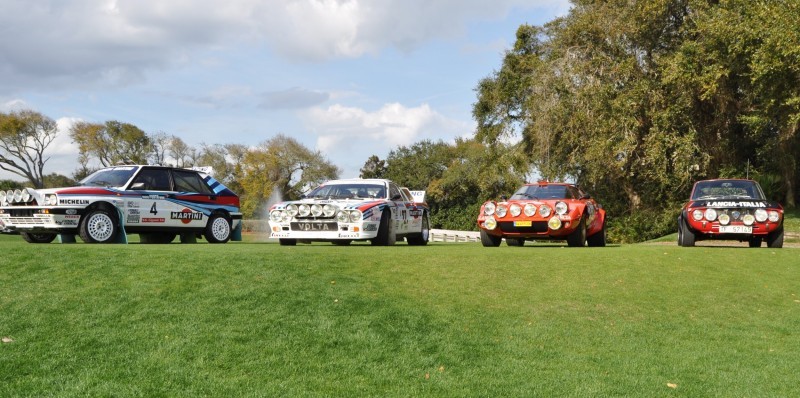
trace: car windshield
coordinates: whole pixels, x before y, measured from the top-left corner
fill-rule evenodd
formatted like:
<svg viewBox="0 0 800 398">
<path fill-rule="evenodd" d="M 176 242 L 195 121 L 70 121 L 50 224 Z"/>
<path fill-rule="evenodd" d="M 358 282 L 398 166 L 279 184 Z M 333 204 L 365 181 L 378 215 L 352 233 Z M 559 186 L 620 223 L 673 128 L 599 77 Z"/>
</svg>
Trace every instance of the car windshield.
<svg viewBox="0 0 800 398">
<path fill-rule="evenodd" d="M 123 187 L 130 179 L 137 169 L 136 167 L 113 167 L 100 170 L 92 174 L 79 182 L 78 185 L 83 186 L 121 187 Z"/>
<path fill-rule="evenodd" d="M 332 184 L 330 185 L 323 185 L 313 190 L 306 195 L 307 198 L 326 199 L 373 199 L 377 198 L 386 199 L 386 190 L 383 185 L 373 184 Z"/>
<path fill-rule="evenodd" d="M 701 181 L 696 184 L 692 195 L 691 200 L 720 199 L 743 199 L 764 200 L 764 195 L 759 185 L 753 181 L 739 180 L 714 180 L 710 181 Z"/>
<path fill-rule="evenodd" d="M 567 197 L 567 185 L 526 185 L 517 190 L 511 197 L 512 200 L 539 199 L 562 199 Z"/>
</svg>

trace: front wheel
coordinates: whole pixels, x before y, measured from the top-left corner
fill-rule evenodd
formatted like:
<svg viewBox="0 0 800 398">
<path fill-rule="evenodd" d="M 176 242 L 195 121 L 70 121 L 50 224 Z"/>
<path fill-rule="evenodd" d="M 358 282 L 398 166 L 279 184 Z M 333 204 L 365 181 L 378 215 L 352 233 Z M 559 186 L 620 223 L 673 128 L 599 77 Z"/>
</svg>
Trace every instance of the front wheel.
<svg viewBox="0 0 800 398">
<path fill-rule="evenodd" d="M 225 243 L 229 241 L 232 232 L 231 221 L 223 215 L 219 214 L 213 214 L 209 220 L 204 233 L 204 236 L 209 243 Z"/>
<path fill-rule="evenodd" d="M 778 230 L 771 233 L 767 236 L 767 243 L 769 248 L 782 248 L 784 239 L 784 230 L 782 225 Z"/>
<path fill-rule="evenodd" d="M 693 231 L 691 231 L 681 216 L 678 220 L 678 242 L 679 246 L 686 247 L 690 247 L 695 245 L 696 236 Z"/>
<path fill-rule="evenodd" d="M 576 229 L 571 234 L 567 236 L 567 243 L 569 247 L 584 247 L 586 244 L 586 236 L 585 219 L 582 217 Z"/>
<path fill-rule="evenodd" d="M 486 230 L 482 229 L 480 231 L 480 236 L 481 242 L 484 247 L 498 247 L 502 241 L 502 237 L 489 234 Z"/>
<path fill-rule="evenodd" d="M 396 232 L 393 227 L 393 223 L 391 217 L 391 212 L 387 209 L 384 213 L 381 219 L 377 237 L 372 240 L 372 245 L 385 246 L 393 246 L 396 242 Z"/>
<path fill-rule="evenodd" d="M 21 232 L 20 234 L 26 242 L 31 243 L 41 243 L 39 244 L 47 243 L 51 243 L 56 238 L 56 234 L 35 233 Z"/>
<path fill-rule="evenodd" d="M 103 209 L 95 209 L 87 214 L 84 219 L 79 228 L 79 234 L 82 240 L 86 243 L 111 243 L 119 233 L 115 215 Z"/>
<path fill-rule="evenodd" d="M 407 241 L 409 245 L 427 245 L 429 239 L 430 233 L 429 220 L 427 214 L 423 215 L 421 232 L 418 234 L 411 235 L 407 237 Z"/>
</svg>

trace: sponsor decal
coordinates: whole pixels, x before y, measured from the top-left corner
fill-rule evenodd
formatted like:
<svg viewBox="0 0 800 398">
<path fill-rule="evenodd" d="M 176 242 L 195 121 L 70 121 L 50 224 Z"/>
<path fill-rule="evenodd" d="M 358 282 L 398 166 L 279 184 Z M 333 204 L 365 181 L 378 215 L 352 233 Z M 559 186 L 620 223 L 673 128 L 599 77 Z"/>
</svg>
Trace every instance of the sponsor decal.
<svg viewBox="0 0 800 398">
<path fill-rule="evenodd" d="M 144 199 L 151 200 L 162 200 L 166 199 L 166 196 L 160 195 L 142 195 L 143 200 Z"/>
<path fill-rule="evenodd" d="M 59 204 L 62 205 L 87 205 L 90 203 L 88 199 L 59 199 Z"/>
<path fill-rule="evenodd" d="M 66 212 L 67 215 L 75 215 L 77 214 L 77 210 L 73 209 L 67 209 Z"/>
<path fill-rule="evenodd" d="M 139 202 L 135 201 L 127 201 L 126 204 L 127 207 L 130 208 L 139 208 Z"/>
<path fill-rule="evenodd" d="M 420 210 L 411 210 L 409 213 L 409 215 L 415 219 L 420 217 L 421 215 L 422 217 L 422 211 Z"/>
<path fill-rule="evenodd" d="M 64 218 L 67 219 L 78 219 L 81 217 L 78 215 L 65 215 Z"/>
<path fill-rule="evenodd" d="M 137 209 L 129 209 L 128 212 L 128 214 L 133 215 L 140 215 L 140 211 Z"/>
<path fill-rule="evenodd" d="M 181 220 L 182 223 L 187 224 L 194 220 L 203 220 L 203 213 L 197 212 L 193 212 L 191 209 L 185 208 L 179 212 L 171 212 L 170 219 L 176 219 Z"/>
<path fill-rule="evenodd" d="M 365 224 L 364 227 L 364 231 L 377 231 L 378 227 L 376 224 Z"/>
<path fill-rule="evenodd" d="M 139 223 L 140 219 L 141 218 L 137 215 L 129 215 L 128 214 L 126 223 L 131 224 L 135 224 Z"/>
<path fill-rule="evenodd" d="M 762 202 L 744 201 L 710 201 L 706 203 L 705 207 L 746 207 L 765 208 L 767 207 L 766 203 Z"/>
<path fill-rule="evenodd" d="M 340 233 L 338 237 L 341 238 L 349 238 L 347 239 L 354 238 L 359 238 L 359 234 L 355 233 Z"/>
<path fill-rule="evenodd" d="M 67 226 L 77 226 L 78 224 L 79 223 L 75 220 L 58 220 L 54 222 L 58 225 Z"/>
<path fill-rule="evenodd" d="M 164 223 L 166 219 L 162 218 L 141 218 L 141 222 L 146 223 Z"/>
</svg>

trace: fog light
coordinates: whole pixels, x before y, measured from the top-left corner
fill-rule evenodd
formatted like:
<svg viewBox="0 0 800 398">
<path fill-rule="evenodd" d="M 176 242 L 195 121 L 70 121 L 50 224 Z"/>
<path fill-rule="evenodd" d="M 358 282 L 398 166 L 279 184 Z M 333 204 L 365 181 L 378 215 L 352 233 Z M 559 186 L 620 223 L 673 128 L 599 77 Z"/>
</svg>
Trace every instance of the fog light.
<svg viewBox="0 0 800 398">
<path fill-rule="evenodd" d="M 753 215 L 749 214 L 748 214 L 743 217 L 743 223 L 748 226 L 752 226 L 755 221 L 755 217 Z"/>
<path fill-rule="evenodd" d="M 553 216 L 548 222 L 548 227 L 553 230 L 557 230 L 561 228 L 562 224 L 561 220 L 557 217 Z"/>
<path fill-rule="evenodd" d="M 497 227 L 497 223 L 495 219 L 493 217 L 489 217 L 483 223 L 485 228 L 489 230 L 493 230 Z"/>
<path fill-rule="evenodd" d="M 730 222 L 730 217 L 728 214 L 722 213 L 724 214 L 719 215 L 718 219 L 721 225 L 728 225 Z"/>
</svg>

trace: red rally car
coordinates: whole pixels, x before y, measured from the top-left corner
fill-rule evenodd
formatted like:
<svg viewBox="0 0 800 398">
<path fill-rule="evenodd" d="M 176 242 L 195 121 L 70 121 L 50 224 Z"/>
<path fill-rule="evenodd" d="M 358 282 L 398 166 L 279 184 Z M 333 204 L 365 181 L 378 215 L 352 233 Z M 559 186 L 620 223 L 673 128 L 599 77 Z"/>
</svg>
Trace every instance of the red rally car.
<svg viewBox="0 0 800 398">
<path fill-rule="evenodd" d="M 598 246 L 605 246 L 605 212 L 599 204 L 587 194 L 572 184 L 540 181 L 522 186 L 508 200 L 496 201 L 488 201 L 482 205 L 477 222 L 480 229 L 481 243 L 487 247 L 498 247 L 504 237 L 508 246 L 523 246 L 526 240 L 566 240 L 569 247 Z"/>
<path fill-rule="evenodd" d="M 759 184 L 755 181 L 743 179 L 715 179 L 699 181 L 695 183 L 690 199 L 684 206 L 678 220 L 678 245 L 683 246 L 694 246 L 696 241 L 710 239 L 747 241 L 750 247 L 760 247 L 764 240 L 770 248 L 782 248 L 784 238 L 783 209 L 780 204 L 767 200 Z"/>
</svg>

